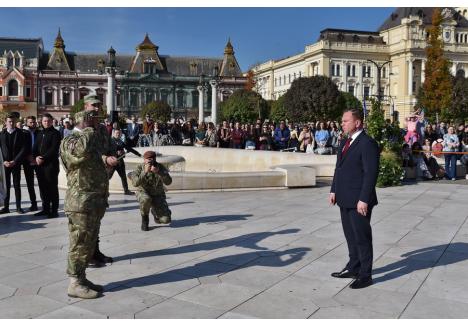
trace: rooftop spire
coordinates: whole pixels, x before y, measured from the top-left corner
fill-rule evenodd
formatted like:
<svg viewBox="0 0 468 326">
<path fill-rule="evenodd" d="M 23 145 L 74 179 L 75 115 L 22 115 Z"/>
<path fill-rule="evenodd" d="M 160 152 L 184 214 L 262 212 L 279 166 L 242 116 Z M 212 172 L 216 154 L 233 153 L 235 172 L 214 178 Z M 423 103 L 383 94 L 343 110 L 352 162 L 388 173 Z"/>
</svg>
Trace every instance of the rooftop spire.
<svg viewBox="0 0 468 326">
<path fill-rule="evenodd" d="M 58 32 L 58 33 L 55 40 L 54 45 L 55 48 L 60 48 L 64 49 L 65 48 L 64 41 L 61 35 L 61 31 L 59 27 Z"/>
<path fill-rule="evenodd" d="M 234 53 L 233 47 L 230 40 L 230 36 L 228 39 L 228 41 L 225 47 L 224 54 L 231 55 L 235 54 Z"/>
<path fill-rule="evenodd" d="M 158 48 L 150 39 L 148 35 L 148 33 L 146 33 L 144 40 L 138 45 L 136 49 L 138 50 L 142 50 L 147 49 L 153 50 L 153 49 L 157 51 L 158 49 Z"/>
</svg>

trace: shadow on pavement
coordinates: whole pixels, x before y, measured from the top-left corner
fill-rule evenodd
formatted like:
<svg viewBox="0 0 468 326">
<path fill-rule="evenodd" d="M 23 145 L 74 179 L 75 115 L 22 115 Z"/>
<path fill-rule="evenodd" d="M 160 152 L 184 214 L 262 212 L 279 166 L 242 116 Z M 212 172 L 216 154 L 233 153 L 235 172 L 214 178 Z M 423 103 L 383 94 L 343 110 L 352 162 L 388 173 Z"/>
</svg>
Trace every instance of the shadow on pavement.
<svg viewBox="0 0 468 326">
<path fill-rule="evenodd" d="M 385 282 L 413 272 L 418 270 L 422 270 L 439 266 L 444 266 L 454 264 L 468 259 L 468 244 L 460 242 L 423 248 L 406 253 L 400 257 L 406 257 L 401 260 L 373 270 L 373 275 L 386 273 L 388 274 L 373 278 L 374 283 Z M 441 259 L 446 250 L 450 246 L 452 255 L 446 255 Z"/>
</svg>

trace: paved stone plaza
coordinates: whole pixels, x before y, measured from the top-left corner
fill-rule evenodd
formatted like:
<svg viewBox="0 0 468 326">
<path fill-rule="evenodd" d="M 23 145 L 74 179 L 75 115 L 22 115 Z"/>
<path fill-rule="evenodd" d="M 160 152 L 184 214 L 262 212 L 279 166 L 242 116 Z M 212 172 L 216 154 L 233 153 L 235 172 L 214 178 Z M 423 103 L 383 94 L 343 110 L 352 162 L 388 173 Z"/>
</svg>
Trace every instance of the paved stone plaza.
<svg viewBox="0 0 468 326">
<path fill-rule="evenodd" d="M 174 219 L 171 227 L 157 227 L 148 232 L 141 232 L 137 203 L 133 197 L 110 195 L 110 208 L 105 216 L 101 230 L 101 247 L 103 252 L 114 257 L 117 262 L 104 268 L 88 270 L 88 279 L 106 286 L 105 296 L 95 300 L 71 299 L 66 294 L 68 281 L 65 271 L 68 246 L 66 218 L 42 219 L 29 214 L 0 216 L 0 318 L 468 318 L 468 185 L 463 181 L 458 183 L 422 183 L 378 190 L 380 205 L 374 210 L 372 222 L 374 233 L 374 285 L 366 289 L 354 290 L 348 288 L 349 280 L 331 278 L 329 273 L 341 269 L 347 261 L 347 250 L 341 227 L 338 208 L 327 205 L 329 187 L 322 183 L 315 188 L 253 191 L 188 193 L 168 193 L 168 200 Z M 24 185 L 23 194 L 28 199 Z M 29 207 L 27 200 L 23 206 Z"/>
</svg>

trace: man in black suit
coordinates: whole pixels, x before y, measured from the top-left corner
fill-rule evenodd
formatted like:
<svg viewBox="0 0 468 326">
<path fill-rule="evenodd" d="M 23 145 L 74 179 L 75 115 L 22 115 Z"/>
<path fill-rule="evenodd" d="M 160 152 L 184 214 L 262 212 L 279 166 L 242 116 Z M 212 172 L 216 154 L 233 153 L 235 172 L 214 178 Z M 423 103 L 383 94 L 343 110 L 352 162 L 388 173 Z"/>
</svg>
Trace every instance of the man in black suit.
<svg viewBox="0 0 468 326">
<path fill-rule="evenodd" d="M 129 146 L 134 147 L 138 144 L 137 143 L 139 137 L 140 131 L 140 127 L 135 116 L 131 116 L 131 123 L 127 123 L 127 141 L 129 145 Z"/>
<path fill-rule="evenodd" d="M 50 218 L 58 217 L 59 194 L 58 189 L 59 161 L 59 151 L 61 140 L 61 133 L 53 127 L 53 117 L 47 113 L 43 115 L 41 120 L 43 128 L 39 133 L 33 147 L 33 156 L 37 164 L 37 169 L 36 167 L 38 181 L 42 202 L 42 210 L 34 215 L 37 216 L 46 216 Z"/>
<path fill-rule="evenodd" d="M 11 177 L 13 174 L 13 183 L 15 191 L 17 213 L 24 213 L 24 211 L 21 207 L 21 198 L 20 177 L 21 165 L 27 151 L 27 147 L 25 144 L 25 135 L 23 131 L 15 127 L 16 121 L 16 115 L 8 115 L 5 121 L 5 127 L 0 134 L 0 145 L 4 161 L 6 188 L 6 195 L 4 203 L 4 208 L 0 210 L 0 214 L 10 213 L 9 206 L 11 182 Z"/>
<path fill-rule="evenodd" d="M 373 261 L 372 230 L 370 224 L 372 209 L 378 203 L 375 188 L 378 175 L 380 151 L 377 142 L 366 134 L 362 129 L 363 121 L 362 111 L 355 109 L 350 109 L 343 112 L 342 123 L 343 132 L 349 137 L 341 142 L 337 157 L 337 161 L 332 185 L 329 197 L 329 201 L 331 205 L 339 204 L 342 224 L 349 251 L 349 261 L 343 270 L 339 272 L 332 273 L 332 277 L 345 278 L 356 278 L 349 287 L 354 289 L 363 288 L 372 284 L 372 265 Z"/>
<path fill-rule="evenodd" d="M 27 152 L 24 159 L 22 163 L 23 170 L 25 177 L 30 200 L 31 204 L 29 211 L 35 211 L 38 209 L 37 206 L 36 195 L 34 185 L 35 168 L 36 164 L 35 160 L 33 159 L 32 150 L 34 144 L 37 138 L 39 132 L 37 129 L 36 116 L 28 116 L 26 119 L 26 128 L 22 130 L 25 134 L 25 143 L 27 147 Z"/>
</svg>

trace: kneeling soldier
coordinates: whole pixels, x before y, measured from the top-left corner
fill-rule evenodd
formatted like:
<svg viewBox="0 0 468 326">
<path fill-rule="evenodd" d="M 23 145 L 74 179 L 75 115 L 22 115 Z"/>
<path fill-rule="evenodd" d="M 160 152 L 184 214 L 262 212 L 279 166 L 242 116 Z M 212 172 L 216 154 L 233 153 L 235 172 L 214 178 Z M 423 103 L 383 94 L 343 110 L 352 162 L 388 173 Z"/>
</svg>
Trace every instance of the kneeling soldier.
<svg viewBox="0 0 468 326">
<path fill-rule="evenodd" d="M 159 224 L 169 224 L 171 221 L 171 212 L 166 201 L 164 185 L 169 185 L 172 183 L 172 179 L 167 169 L 161 164 L 156 162 L 156 153 L 153 151 L 146 151 L 144 154 L 144 163 L 137 166 L 136 170 L 131 175 L 131 179 L 134 186 L 137 187 L 137 193 L 136 195 L 140 205 L 140 210 L 142 218 L 141 230 L 148 231 L 150 208 L 156 223 Z"/>
</svg>

